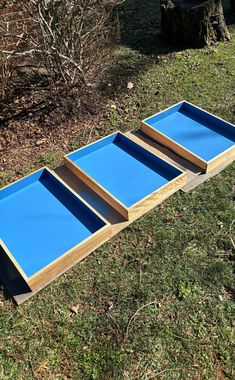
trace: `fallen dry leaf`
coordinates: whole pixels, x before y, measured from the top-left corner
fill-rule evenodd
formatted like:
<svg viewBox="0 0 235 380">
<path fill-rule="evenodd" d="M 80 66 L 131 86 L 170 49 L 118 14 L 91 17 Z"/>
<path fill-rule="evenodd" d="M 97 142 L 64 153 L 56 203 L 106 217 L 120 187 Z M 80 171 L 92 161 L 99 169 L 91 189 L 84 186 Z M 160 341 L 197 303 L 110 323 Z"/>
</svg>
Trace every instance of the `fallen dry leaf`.
<svg viewBox="0 0 235 380">
<path fill-rule="evenodd" d="M 133 90 L 134 84 L 132 82 L 128 82 L 127 85 L 127 89 L 131 90 L 132 88 Z"/>
<path fill-rule="evenodd" d="M 37 146 L 44 144 L 44 142 L 47 140 L 45 139 L 40 139 L 42 140 L 38 140 L 36 143 Z"/>
<path fill-rule="evenodd" d="M 77 315 L 79 311 L 80 306 L 78 305 L 74 306 L 73 305 L 70 309 L 71 312 Z"/>
</svg>

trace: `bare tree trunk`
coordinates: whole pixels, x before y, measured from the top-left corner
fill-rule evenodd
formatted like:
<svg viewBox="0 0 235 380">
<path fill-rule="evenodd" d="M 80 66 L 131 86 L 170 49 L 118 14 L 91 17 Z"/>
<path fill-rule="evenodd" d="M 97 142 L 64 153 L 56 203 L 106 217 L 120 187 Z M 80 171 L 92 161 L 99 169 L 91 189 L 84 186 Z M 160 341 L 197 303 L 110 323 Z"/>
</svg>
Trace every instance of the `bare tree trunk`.
<svg viewBox="0 0 235 380">
<path fill-rule="evenodd" d="M 222 4 L 221 0 L 205 0 L 204 2 L 199 0 L 161 0 L 161 28 L 162 32 L 171 42 L 184 44 L 193 47 L 202 47 L 206 45 L 211 45 L 213 42 L 229 40 L 230 36 L 225 22 Z"/>
</svg>

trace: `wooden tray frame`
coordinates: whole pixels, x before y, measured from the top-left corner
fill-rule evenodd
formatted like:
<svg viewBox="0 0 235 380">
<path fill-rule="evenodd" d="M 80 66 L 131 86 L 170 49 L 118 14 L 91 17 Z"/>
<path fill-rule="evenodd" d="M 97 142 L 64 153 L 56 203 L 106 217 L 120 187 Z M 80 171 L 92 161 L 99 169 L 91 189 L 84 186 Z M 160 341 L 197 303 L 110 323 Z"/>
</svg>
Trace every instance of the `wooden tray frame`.
<svg viewBox="0 0 235 380">
<path fill-rule="evenodd" d="M 40 169 L 1 189 L 3 190 L 22 180 L 31 176 L 36 173 L 40 172 L 41 170 L 45 169 L 87 207 L 106 224 L 97 231 L 69 250 L 37 272 L 33 276 L 28 277 L 23 270 L 3 241 L 0 238 L 0 247 L 1 247 L 29 287 L 33 291 L 35 291 L 48 282 L 52 280 L 62 272 L 84 258 L 103 243 L 111 237 L 111 224 L 69 186 L 54 172 L 46 167 Z"/>
<path fill-rule="evenodd" d="M 167 148 L 163 146 L 144 134 L 140 130 L 133 133 L 128 132 L 127 135 L 135 141 L 146 146 L 159 157 L 164 159 L 182 170 L 187 172 L 187 184 L 180 189 L 186 193 L 213 177 L 227 166 L 229 163 L 227 162 L 215 170 L 212 171 L 208 174 L 203 174 L 201 169 L 185 159 L 179 156 Z M 79 194 L 83 200 L 88 201 L 104 218 L 110 222 L 112 230 L 111 237 L 113 237 L 125 228 L 130 225 L 131 222 L 126 220 L 100 197 L 94 192 L 81 180 L 70 171 L 64 164 L 55 169 L 58 176 L 72 188 L 75 192 Z M 6 299 L 13 297 L 14 301 L 17 305 L 20 305 L 28 300 L 70 269 L 73 268 L 76 263 L 80 261 L 83 257 L 72 263 L 49 281 L 45 283 L 34 291 L 31 291 L 14 266 L 6 254 L 1 256 L 0 280 L 3 285 L 3 294 Z M 96 247 L 97 248 L 102 245 L 102 242 Z M 156 206 L 162 202 L 158 202 L 155 206 Z M 86 193 L 87 197 L 83 197 Z M 84 258 L 87 256 L 85 253 Z"/>
<path fill-rule="evenodd" d="M 205 114 L 206 114 L 227 124 L 233 128 L 235 128 L 234 125 L 206 111 L 200 108 L 185 100 L 183 100 L 166 109 L 155 114 L 143 120 L 141 128 L 142 132 L 154 139 L 161 144 L 165 146 L 173 151 L 182 157 L 196 165 L 202 169 L 206 174 L 227 162 L 229 162 L 235 158 L 235 145 L 227 149 L 215 157 L 207 161 L 203 159 L 186 148 L 176 142 L 161 132 L 158 131 L 147 123 L 147 120 L 164 112 L 172 108 L 185 103 L 196 108 Z"/>
<path fill-rule="evenodd" d="M 118 212 L 127 220 L 131 220 L 135 219 L 151 209 L 160 201 L 162 201 L 178 190 L 182 188 L 186 183 L 186 173 L 171 163 L 159 157 L 144 146 L 130 138 L 126 135 L 119 131 L 117 131 L 86 146 L 87 147 L 96 144 L 96 143 L 105 139 L 118 133 L 120 134 L 145 150 L 178 170 L 181 174 L 161 187 L 155 191 L 146 196 L 135 204 L 128 208 L 112 194 L 96 181 L 88 174 L 74 163 L 68 156 L 85 148 L 83 147 L 74 151 L 65 156 L 64 155 L 65 164 L 69 170 L 70 170 L 87 185 L 110 205 Z"/>
</svg>

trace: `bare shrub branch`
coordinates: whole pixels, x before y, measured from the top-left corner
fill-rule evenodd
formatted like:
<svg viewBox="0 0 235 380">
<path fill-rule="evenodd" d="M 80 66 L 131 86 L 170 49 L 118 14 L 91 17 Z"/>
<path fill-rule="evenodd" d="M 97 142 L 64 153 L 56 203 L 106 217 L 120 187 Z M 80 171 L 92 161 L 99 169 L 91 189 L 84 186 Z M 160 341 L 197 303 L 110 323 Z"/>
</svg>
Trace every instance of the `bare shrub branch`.
<svg viewBox="0 0 235 380">
<path fill-rule="evenodd" d="M 83 89 L 97 82 L 102 72 L 110 54 L 115 44 L 114 43 L 117 37 L 117 26 L 113 18 L 113 8 L 124 1 L 120 0 L 21 0 L 16 3 L 21 5 L 27 16 L 27 22 L 22 23 L 23 31 L 18 40 L 20 45 L 24 40 L 26 48 L 22 50 L 17 48 L 17 42 L 15 51 L 2 50 L 1 54 L 6 56 L 8 60 L 12 57 L 22 57 L 29 56 L 34 58 L 38 64 L 46 69 L 53 93 L 69 93 L 75 89 Z"/>
</svg>

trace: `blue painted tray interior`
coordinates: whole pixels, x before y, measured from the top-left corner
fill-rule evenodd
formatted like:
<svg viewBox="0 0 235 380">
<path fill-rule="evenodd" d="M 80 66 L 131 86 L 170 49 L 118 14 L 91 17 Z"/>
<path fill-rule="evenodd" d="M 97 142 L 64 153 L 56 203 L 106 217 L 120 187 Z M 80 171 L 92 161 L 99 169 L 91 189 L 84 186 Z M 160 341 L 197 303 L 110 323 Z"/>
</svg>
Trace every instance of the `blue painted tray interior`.
<svg viewBox="0 0 235 380">
<path fill-rule="evenodd" d="M 235 128 L 228 123 L 225 122 L 185 102 L 183 102 L 178 105 L 171 107 L 171 108 L 145 120 L 145 122 L 174 141 L 206 161 L 212 159 L 234 145 L 235 139 Z"/>
<path fill-rule="evenodd" d="M 77 198 L 47 170 L 44 169 L 0 191 L 0 237 L 25 273 L 29 277 L 36 273 L 50 263 L 58 258 L 67 251 L 93 234 L 105 225 L 104 221 L 101 219 Z"/>
<path fill-rule="evenodd" d="M 130 207 L 140 200 L 182 173 L 172 166 L 149 152 L 120 133 L 117 133 L 108 137 L 80 150 L 70 154 L 68 157 L 72 161 L 127 207 Z"/>
</svg>

